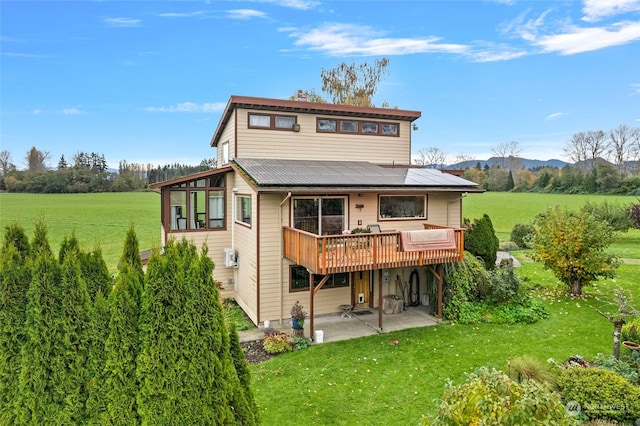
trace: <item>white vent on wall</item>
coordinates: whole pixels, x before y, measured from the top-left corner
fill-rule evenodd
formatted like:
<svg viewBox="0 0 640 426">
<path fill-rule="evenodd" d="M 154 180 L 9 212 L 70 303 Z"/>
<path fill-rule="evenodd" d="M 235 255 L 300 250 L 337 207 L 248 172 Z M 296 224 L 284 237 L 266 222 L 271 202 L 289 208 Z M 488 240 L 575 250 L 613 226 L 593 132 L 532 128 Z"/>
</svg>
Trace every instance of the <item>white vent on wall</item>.
<svg viewBox="0 0 640 426">
<path fill-rule="evenodd" d="M 225 267 L 236 267 L 238 266 L 237 261 L 237 255 L 234 249 L 229 248 L 225 248 L 224 251 L 224 261 Z"/>
</svg>

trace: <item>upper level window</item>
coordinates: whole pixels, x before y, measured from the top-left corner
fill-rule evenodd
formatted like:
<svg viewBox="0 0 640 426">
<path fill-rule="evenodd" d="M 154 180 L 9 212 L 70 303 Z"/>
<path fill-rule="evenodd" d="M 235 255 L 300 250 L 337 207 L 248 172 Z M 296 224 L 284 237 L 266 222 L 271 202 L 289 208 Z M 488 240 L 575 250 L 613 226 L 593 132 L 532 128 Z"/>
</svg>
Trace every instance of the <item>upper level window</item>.
<svg viewBox="0 0 640 426">
<path fill-rule="evenodd" d="M 390 123 L 374 121 L 370 121 L 324 118 L 317 118 L 317 132 L 332 133 L 342 133 L 368 135 L 395 136 L 399 136 L 399 123 Z"/>
<path fill-rule="evenodd" d="M 248 113 L 249 121 L 249 128 L 273 129 L 282 130 L 293 130 L 294 126 L 298 117 L 289 115 L 269 114 Z"/>
<path fill-rule="evenodd" d="M 251 225 L 251 196 L 241 196 L 236 196 L 236 219 L 235 217 L 236 222 L 243 223 L 247 225 Z"/>
<path fill-rule="evenodd" d="M 383 220 L 386 219 L 426 219 L 426 195 L 419 195 L 413 196 L 409 195 L 405 196 L 400 196 L 380 195 L 379 200 L 379 218 Z"/>
<path fill-rule="evenodd" d="M 229 142 L 224 142 L 221 147 L 221 158 L 220 160 L 222 165 L 230 163 L 229 162 Z"/>
</svg>

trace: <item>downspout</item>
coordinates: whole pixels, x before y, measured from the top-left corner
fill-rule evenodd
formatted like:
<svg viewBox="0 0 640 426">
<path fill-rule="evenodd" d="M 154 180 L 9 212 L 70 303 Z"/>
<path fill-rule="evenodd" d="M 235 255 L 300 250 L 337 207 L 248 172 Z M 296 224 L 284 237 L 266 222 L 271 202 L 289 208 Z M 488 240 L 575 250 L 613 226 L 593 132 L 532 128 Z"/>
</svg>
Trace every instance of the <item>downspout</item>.
<svg viewBox="0 0 640 426">
<path fill-rule="evenodd" d="M 239 191 L 238 188 L 232 188 L 232 206 L 231 229 L 231 248 L 233 253 L 235 254 L 235 229 L 236 207 L 236 195 Z M 237 268 L 233 268 L 234 270 L 234 279 L 233 277 L 234 285 L 234 298 L 237 294 Z"/>
<path fill-rule="evenodd" d="M 282 255 L 283 249 L 283 236 L 281 228 L 279 234 L 280 260 L 279 277 L 279 281 L 281 288 L 279 300 L 280 306 L 280 317 L 279 319 L 280 325 L 283 325 L 283 319 L 284 313 L 283 309 L 284 297 L 284 286 L 282 286 L 283 275 L 282 270 L 283 270 L 284 262 Z M 292 196 L 290 191 L 282 201 L 279 206 L 278 214 L 278 220 L 279 226 L 282 226 L 282 207 L 285 202 Z"/>
</svg>

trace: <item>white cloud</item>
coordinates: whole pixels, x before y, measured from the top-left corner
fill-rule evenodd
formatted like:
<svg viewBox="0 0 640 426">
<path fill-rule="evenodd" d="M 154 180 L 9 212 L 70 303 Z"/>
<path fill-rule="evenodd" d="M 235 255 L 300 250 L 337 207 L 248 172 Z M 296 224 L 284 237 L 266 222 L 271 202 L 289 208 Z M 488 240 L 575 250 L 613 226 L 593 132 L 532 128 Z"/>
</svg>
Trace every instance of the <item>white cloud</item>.
<svg viewBox="0 0 640 426">
<path fill-rule="evenodd" d="M 112 26 L 123 27 L 134 27 L 138 25 L 141 21 L 140 19 L 136 19 L 119 17 L 117 18 L 105 18 L 103 21 L 108 24 Z"/>
<path fill-rule="evenodd" d="M 632 84 L 631 85 L 632 95 L 640 95 L 640 83 L 634 83 Z"/>
<path fill-rule="evenodd" d="M 228 17 L 232 19 L 242 19 L 261 18 L 265 18 L 267 17 L 266 13 L 257 10 L 251 9 L 235 9 L 229 10 L 227 12 Z"/>
<path fill-rule="evenodd" d="M 640 11 L 640 0 L 584 0 L 583 12 L 585 16 L 581 19 L 586 22 L 596 22 L 602 19 L 624 13 Z"/>
<path fill-rule="evenodd" d="M 320 1 L 310 0 L 253 0 L 254 2 L 265 3 L 270 3 L 285 7 L 302 10 L 307 10 L 312 8 L 320 4 Z"/>
<path fill-rule="evenodd" d="M 623 22 L 607 27 L 579 28 L 575 26 L 568 29 L 565 33 L 540 37 L 533 44 L 542 48 L 546 52 L 558 52 L 563 55 L 568 55 L 597 50 L 613 46 L 620 45 L 640 40 L 640 22 L 631 22 Z"/>
<path fill-rule="evenodd" d="M 563 112 L 556 112 L 558 113 L 553 113 L 548 115 L 545 119 L 545 121 L 553 120 L 567 114 Z"/>
<path fill-rule="evenodd" d="M 66 108 L 62 110 L 62 113 L 65 115 L 83 115 L 87 113 L 85 112 L 80 110 L 74 107 L 72 108 Z"/>
<path fill-rule="evenodd" d="M 397 38 L 383 37 L 383 33 L 368 26 L 350 24 L 328 23 L 317 28 L 306 31 L 301 29 L 289 28 L 279 30 L 290 32 L 290 36 L 296 40 L 294 44 L 300 47 L 307 47 L 312 50 L 324 52 L 330 56 L 351 55 L 395 55 L 438 52 L 457 53 L 467 53 L 468 47 L 464 45 L 456 44 L 440 43 L 440 38 L 436 37 L 420 38 Z"/>
<path fill-rule="evenodd" d="M 1 52 L 1 55 L 11 57 L 32 58 L 43 58 L 47 57 L 45 55 L 35 54 L 22 53 L 14 52 Z"/>
<path fill-rule="evenodd" d="M 195 12 L 177 13 L 168 12 L 166 13 L 161 13 L 156 16 L 162 17 L 175 18 L 181 18 L 196 17 L 201 16 L 206 14 L 208 12 L 202 11 L 193 11 Z"/>
<path fill-rule="evenodd" d="M 205 103 L 199 104 L 191 102 L 184 102 L 172 106 L 164 107 L 166 106 L 158 107 L 149 107 L 143 108 L 147 111 L 152 112 L 175 112 L 198 113 L 207 113 L 218 112 L 223 111 L 226 106 L 226 103 Z"/>
<path fill-rule="evenodd" d="M 35 109 L 31 112 L 35 115 L 39 115 L 42 111 L 43 110 L 37 108 Z"/>
</svg>

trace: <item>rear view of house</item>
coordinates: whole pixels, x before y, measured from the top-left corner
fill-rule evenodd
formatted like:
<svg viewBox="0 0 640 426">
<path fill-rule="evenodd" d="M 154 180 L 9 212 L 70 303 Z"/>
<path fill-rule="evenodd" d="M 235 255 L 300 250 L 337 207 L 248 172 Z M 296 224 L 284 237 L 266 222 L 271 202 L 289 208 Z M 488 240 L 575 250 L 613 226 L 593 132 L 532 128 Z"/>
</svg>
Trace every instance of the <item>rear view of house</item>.
<svg viewBox="0 0 640 426">
<path fill-rule="evenodd" d="M 152 185 L 161 190 L 161 221 L 163 239 L 185 237 L 200 245 L 206 243 L 216 266 L 213 277 L 222 283 L 222 297 L 233 297 L 255 323 L 288 319 L 290 306 L 299 300 L 309 307 L 312 333 L 314 315 L 337 313 L 346 308 L 379 308 L 379 323 L 382 328 L 382 312 L 388 296 L 403 293 L 408 300 L 430 306 L 434 315 L 441 316 L 442 281 L 440 271 L 443 263 L 461 261 L 463 252 L 462 199 L 465 193 L 482 191 L 477 184 L 440 170 L 411 167 L 411 124 L 420 117 L 420 112 L 384 108 L 362 107 L 236 96 L 232 95 L 211 140 L 211 146 L 217 148 L 217 169 Z"/>
</svg>

